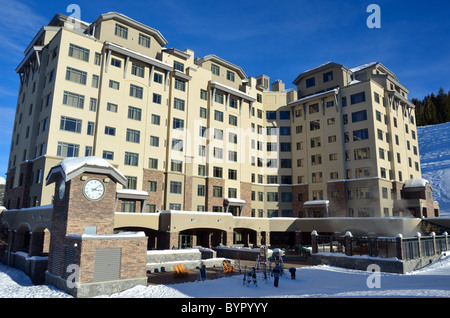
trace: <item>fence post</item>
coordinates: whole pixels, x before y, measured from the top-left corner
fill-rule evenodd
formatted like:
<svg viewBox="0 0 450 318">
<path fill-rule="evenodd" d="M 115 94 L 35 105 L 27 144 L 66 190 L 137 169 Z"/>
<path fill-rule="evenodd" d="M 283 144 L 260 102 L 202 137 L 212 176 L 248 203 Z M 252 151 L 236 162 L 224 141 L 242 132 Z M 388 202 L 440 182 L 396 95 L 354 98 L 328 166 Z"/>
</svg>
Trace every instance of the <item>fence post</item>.
<svg viewBox="0 0 450 318">
<path fill-rule="evenodd" d="M 437 253 L 436 238 L 436 234 L 435 232 L 431 232 L 430 235 L 432 237 L 433 241 L 433 254 L 436 255 Z"/>
<path fill-rule="evenodd" d="M 312 254 L 318 253 L 318 245 L 317 238 L 318 234 L 316 230 L 313 230 L 311 233 L 311 240 L 312 250 Z"/>
<path fill-rule="evenodd" d="M 449 251 L 448 235 L 448 234 L 449 233 L 445 232 L 443 234 L 445 237 L 445 245 L 446 251 Z"/>
<path fill-rule="evenodd" d="M 403 239 L 402 234 L 398 234 L 396 237 L 396 245 L 397 259 L 402 260 L 404 259 L 403 243 Z"/>
<path fill-rule="evenodd" d="M 348 230 L 345 234 L 345 254 L 348 256 L 352 256 L 352 233 L 349 231 Z"/>
<path fill-rule="evenodd" d="M 417 236 L 418 250 L 419 254 L 418 257 L 421 258 L 422 256 L 422 248 L 421 239 L 421 235 L 418 231 L 415 235 L 416 238 Z"/>
</svg>

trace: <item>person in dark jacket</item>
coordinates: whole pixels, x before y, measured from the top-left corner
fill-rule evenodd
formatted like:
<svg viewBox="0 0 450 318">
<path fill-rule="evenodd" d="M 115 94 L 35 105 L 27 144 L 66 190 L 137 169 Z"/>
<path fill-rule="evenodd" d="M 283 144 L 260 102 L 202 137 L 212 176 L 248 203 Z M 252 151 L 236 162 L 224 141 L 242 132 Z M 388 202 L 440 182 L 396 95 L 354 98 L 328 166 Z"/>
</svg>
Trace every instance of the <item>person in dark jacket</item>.
<svg viewBox="0 0 450 318">
<path fill-rule="evenodd" d="M 281 268 L 278 262 L 277 263 L 272 272 L 272 276 L 274 277 L 274 286 L 277 287 L 278 287 L 278 284 L 281 271 Z"/>
</svg>

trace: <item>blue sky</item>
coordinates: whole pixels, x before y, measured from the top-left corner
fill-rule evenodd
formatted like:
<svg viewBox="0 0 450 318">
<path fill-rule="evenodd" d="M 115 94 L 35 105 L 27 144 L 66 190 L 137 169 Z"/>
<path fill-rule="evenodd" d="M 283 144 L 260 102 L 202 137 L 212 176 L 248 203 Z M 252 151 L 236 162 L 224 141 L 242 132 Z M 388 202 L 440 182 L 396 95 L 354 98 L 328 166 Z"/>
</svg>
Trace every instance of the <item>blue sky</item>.
<svg viewBox="0 0 450 318">
<path fill-rule="evenodd" d="M 0 177 L 4 177 L 6 172 L 19 83 L 19 77 L 14 70 L 23 58 L 23 51 L 43 24 L 47 24 L 56 13 L 72 14 L 66 10 L 69 4 L 78 4 L 81 10 L 81 19 L 91 23 L 102 13 L 116 11 L 159 30 L 168 42 L 167 48 L 193 49 L 196 57 L 214 54 L 242 67 L 248 76 L 269 75 L 272 81 L 279 79 L 286 83 L 287 88 L 292 87 L 292 81 L 303 71 L 332 60 L 349 67 L 375 61 L 381 62 L 395 73 L 399 79 L 410 91 L 410 98 L 421 98 L 442 88 L 446 91 L 450 91 L 450 2 L 441 0 L 413 1 L 350 0 L 346 1 L 327 0 L 323 1 L 283 0 L 276 1 L 258 0 L 235 0 L 219 1 L 191 0 L 103 1 L 70 0 L 66 1 L 0 0 L 0 73 Z M 379 5 L 381 28 L 368 28 L 366 22 L 371 13 L 365 12 L 371 3 Z"/>
</svg>

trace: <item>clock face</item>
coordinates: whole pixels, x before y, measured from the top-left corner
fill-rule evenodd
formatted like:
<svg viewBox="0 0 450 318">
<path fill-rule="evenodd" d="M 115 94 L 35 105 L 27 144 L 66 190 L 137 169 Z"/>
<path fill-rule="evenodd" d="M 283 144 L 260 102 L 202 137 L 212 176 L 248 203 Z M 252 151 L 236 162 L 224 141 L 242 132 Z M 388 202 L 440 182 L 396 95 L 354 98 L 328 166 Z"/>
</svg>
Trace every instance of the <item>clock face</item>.
<svg viewBox="0 0 450 318">
<path fill-rule="evenodd" d="M 63 180 L 61 180 L 58 186 L 58 196 L 60 200 L 64 197 L 65 191 L 65 181 Z"/>
<path fill-rule="evenodd" d="M 100 180 L 94 179 L 92 179 L 87 182 L 86 183 L 83 190 L 84 191 L 84 195 L 90 200 L 99 200 L 104 195 L 105 189 L 104 185 Z"/>
</svg>

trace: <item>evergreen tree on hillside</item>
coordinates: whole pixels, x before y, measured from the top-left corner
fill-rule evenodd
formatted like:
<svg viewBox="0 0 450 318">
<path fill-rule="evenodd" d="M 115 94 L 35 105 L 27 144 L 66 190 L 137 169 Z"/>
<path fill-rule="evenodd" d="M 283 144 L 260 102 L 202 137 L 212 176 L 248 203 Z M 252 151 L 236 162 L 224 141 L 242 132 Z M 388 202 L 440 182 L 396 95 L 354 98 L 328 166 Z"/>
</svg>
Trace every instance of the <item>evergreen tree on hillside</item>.
<svg viewBox="0 0 450 318">
<path fill-rule="evenodd" d="M 410 101 L 415 105 L 416 117 L 416 122 L 418 126 L 431 125 L 448 122 L 450 121 L 450 91 L 446 94 L 443 88 L 440 88 L 437 95 L 433 93 L 424 97 L 425 98 L 421 101 L 415 98 Z"/>
</svg>

